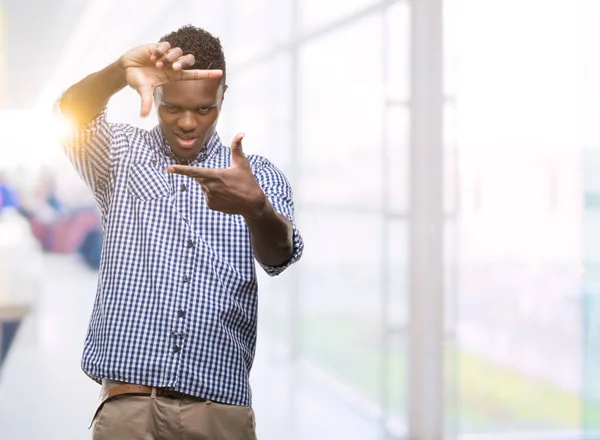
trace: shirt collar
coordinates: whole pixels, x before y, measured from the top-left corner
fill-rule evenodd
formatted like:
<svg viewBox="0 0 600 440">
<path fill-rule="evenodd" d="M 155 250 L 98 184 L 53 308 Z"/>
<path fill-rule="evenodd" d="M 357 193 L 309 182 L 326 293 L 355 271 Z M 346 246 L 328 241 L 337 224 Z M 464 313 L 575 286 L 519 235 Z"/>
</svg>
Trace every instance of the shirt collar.
<svg viewBox="0 0 600 440">
<path fill-rule="evenodd" d="M 203 148 L 195 159 L 191 160 L 178 159 L 172 152 L 171 147 L 161 131 L 159 126 L 156 126 L 153 130 L 153 136 L 158 142 L 163 154 L 169 158 L 173 163 L 177 163 L 189 165 L 194 165 L 207 160 L 212 157 L 222 144 L 219 136 L 216 130 L 205 144 Z"/>
</svg>

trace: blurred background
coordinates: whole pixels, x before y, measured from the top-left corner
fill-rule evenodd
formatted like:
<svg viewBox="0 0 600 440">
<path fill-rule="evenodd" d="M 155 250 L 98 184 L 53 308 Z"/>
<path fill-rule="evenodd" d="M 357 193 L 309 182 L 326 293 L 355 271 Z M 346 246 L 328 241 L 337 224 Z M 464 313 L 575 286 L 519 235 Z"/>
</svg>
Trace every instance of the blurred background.
<svg viewBox="0 0 600 440">
<path fill-rule="evenodd" d="M 110 63 L 130 47 L 151 42 L 186 23 L 203 27 L 221 38 L 228 63 L 228 90 L 218 131 L 226 144 L 238 131 L 245 131 L 245 152 L 265 155 L 287 174 L 295 191 L 297 222 L 307 244 L 302 261 L 276 280 L 260 274 L 259 339 L 252 380 L 258 432 L 260 440 L 351 439 L 385 440 L 492 439 L 600 439 L 600 123 L 600 26 L 600 3 L 596 0 L 188 0 L 53 0 L 0 0 L 0 440 L 91 439 L 87 428 L 99 388 L 79 370 L 82 346 L 95 292 L 102 234 L 94 201 L 63 156 L 52 136 L 61 129 L 50 118 L 53 101 L 71 84 Z M 156 123 L 155 115 L 139 119 L 139 97 L 127 89 L 110 101 L 109 119 L 149 128 Z"/>
</svg>

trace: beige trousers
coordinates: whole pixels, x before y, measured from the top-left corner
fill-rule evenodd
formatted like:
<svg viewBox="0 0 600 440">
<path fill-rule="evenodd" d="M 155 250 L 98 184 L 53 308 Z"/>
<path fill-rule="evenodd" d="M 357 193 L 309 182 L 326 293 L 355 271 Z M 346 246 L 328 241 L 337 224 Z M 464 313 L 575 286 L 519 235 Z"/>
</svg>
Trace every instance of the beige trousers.
<svg viewBox="0 0 600 440">
<path fill-rule="evenodd" d="M 93 440 L 236 440 L 256 440 L 254 413 L 252 407 L 222 404 L 210 401 L 204 402 L 186 398 L 177 399 L 126 394 L 106 399 L 106 391 L 114 386 L 120 385 L 120 382 L 104 381 L 98 406 L 92 422 L 93 432 Z"/>
</svg>

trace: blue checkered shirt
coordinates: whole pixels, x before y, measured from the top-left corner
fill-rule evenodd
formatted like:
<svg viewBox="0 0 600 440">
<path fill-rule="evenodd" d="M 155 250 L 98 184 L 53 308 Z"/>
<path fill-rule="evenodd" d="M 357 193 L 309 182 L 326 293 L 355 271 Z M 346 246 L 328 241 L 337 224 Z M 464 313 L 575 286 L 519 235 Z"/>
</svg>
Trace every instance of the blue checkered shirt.
<svg viewBox="0 0 600 440">
<path fill-rule="evenodd" d="M 105 110 L 87 126 L 78 128 L 62 144 L 77 171 L 93 192 L 101 214 L 104 239 L 96 298 L 84 347 L 82 369 L 97 382 L 104 378 L 157 387 L 168 387 L 180 392 L 229 404 L 251 405 L 249 374 L 255 354 L 257 319 L 257 284 L 254 255 L 247 226 L 242 216 L 226 214 L 209 209 L 199 186 L 192 178 L 166 172 L 167 165 L 177 163 L 159 128 L 148 131 L 127 125 L 108 123 Z M 261 266 L 271 276 L 277 275 L 302 256 L 303 242 L 295 226 L 292 190 L 284 174 L 265 158 L 248 154 L 253 174 L 277 212 L 288 218 L 294 226 L 294 251 L 292 259 L 282 267 Z M 223 145 L 215 132 L 197 158 L 189 165 L 211 168 L 230 167 L 231 150 Z"/>
</svg>

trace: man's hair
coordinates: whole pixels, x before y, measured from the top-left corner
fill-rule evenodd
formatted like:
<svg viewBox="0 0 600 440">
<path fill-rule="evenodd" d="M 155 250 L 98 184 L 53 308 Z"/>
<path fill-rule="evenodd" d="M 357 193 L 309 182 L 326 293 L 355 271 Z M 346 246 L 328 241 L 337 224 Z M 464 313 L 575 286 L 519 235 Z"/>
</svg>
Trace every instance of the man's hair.
<svg viewBox="0 0 600 440">
<path fill-rule="evenodd" d="M 178 47 L 182 49 L 183 55 L 192 54 L 195 58 L 195 64 L 185 69 L 221 69 L 223 72 L 223 82 L 225 78 L 226 64 L 223 49 L 220 40 L 205 30 L 191 25 L 185 25 L 177 30 L 161 37 L 160 42 L 166 41 L 173 47 Z"/>
</svg>

